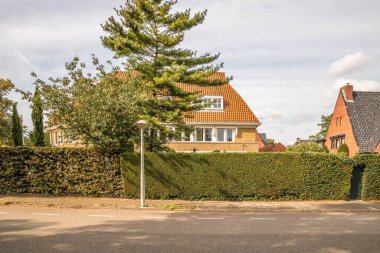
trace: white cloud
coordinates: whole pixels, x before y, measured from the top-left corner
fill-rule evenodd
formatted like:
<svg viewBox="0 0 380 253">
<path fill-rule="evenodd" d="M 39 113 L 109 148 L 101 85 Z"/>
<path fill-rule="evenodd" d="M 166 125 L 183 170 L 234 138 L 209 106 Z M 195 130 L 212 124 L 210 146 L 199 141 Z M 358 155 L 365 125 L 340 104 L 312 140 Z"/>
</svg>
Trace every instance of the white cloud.
<svg viewBox="0 0 380 253">
<path fill-rule="evenodd" d="M 365 55 L 360 52 L 356 52 L 358 53 L 347 55 L 331 64 L 328 70 L 329 75 L 334 76 L 338 76 L 351 73 L 368 65 L 372 63 L 373 61 L 372 57 Z"/>
<path fill-rule="evenodd" d="M 277 111 L 272 109 L 267 108 L 262 111 L 256 110 L 255 109 L 255 114 L 256 114 L 260 121 L 277 120 L 282 119 L 282 117 L 281 113 Z"/>
<path fill-rule="evenodd" d="M 355 91 L 380 91 L 380 83 L 372 80 L 359 80 L 351 79 L 341 78 L 337 80 L 336 80 L 334 84 L 333 83 L 327 92 L 326 90 L 325 97 L 326 101 L 325 102 L 325 106 L 328 107 L 332 106 L 336 101 L 338 93 L 341 87 L 342 87 L 348 83 L 352 85 Z"/>
</svg>

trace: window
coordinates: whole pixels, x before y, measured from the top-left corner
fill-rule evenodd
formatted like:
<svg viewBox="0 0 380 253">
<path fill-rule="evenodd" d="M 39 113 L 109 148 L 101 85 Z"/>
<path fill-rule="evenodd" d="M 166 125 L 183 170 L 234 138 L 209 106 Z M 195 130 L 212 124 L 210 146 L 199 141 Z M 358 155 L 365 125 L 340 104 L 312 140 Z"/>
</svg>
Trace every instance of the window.
<svg viewBox="0 0 380 253">
<path fill-rule="evenodd" d="M 190 141 L 191 134 L 191 130 L 186 130 L 183 134 L 183 141 Z"/>
<path fill-rule="evenodd" d="M 205 105 L 204 109 L 207 110 L 223 110 L 224 103 L 223 98 L 224 97 L 203 97 L 202 101 L 200 102 L 204 105 Z"/>
<path fill-rule="evenodd" d="M 196 141 L 212 141 L 212 128 L 197 128 L 196 131 Z"/>
<path fill-rule="evenodd" d="M 338 149 L 340 145 L 340 139 L 336 139 L 336 148 Z"/>
<path fill-rule="evenodd" d="M 217 141 L 222 141 L 220 142 L 224 141 L 231 142 L 233 141 L 233 129 L 217 129 Z"/>
<path fill-rule="evenodd" d="M 196 141 L 203 141 L 203 129 L 199 128 L 197 128 L 196 131 Z"/>
<path fill-rule="evenodd" d="M 331 149 L 334 149 L 335 145 L 335 139 L 332 139 L 331 142 Z"/>
<path fill-rule="evenodd" d="M 208 128 L 204 129 L 205 131 L 205 141 L 212 141 L 212 128 Z"/>
<path fill-rule="evenodd" d="M 345 137 L 342 137 L 341 142 L 341 144 L 345 144 Z"/>
<path fill-rule="evenodd" d="M 157 99 L 160 100 L 173 100 L 173 97 L 172 96 L 158 95 L 157 94 Z"/>
<path fill-rule="evenodd" d="M 233 130 L 231 129 L 227 129 L 227 141 L 230 142 L 233 140 L 233 135 L 232 137 L 233 133 L 232 135 Z"/>
<path fill-rule="evenodd" d="M 55 140 L 54 144 L 57 145 L 58 143 L 58 133 L 57 132 L 53 133 L 55 134 Z"/>
<path fill-rule="evenodd" d="M 338 122 L 339 118 L 336 118 L 336 126 L 338 126 Z"/>
<path fill-rule="evenodd" d="M 339 124 L 342 125 L 342 117 L 340 117 L 339 120 Z"/>
</svg>

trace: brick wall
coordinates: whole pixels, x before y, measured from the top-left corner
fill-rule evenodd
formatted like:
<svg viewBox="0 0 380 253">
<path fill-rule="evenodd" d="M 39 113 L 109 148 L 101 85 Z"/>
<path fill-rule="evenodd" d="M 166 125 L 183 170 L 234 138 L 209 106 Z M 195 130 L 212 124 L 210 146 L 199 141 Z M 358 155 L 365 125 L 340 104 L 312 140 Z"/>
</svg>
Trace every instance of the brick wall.
<svg viewBox="0 0 380 253">
<path fill-rule="evenodd" d="M 256 138 L 256 128 L 238 128 L 238 132 L 235 138 L 235 142 L 174 142 L 168 143 L 168 146 L 176 151 L 181 152 L 191 152 L 195 149 L 198 151 L 212 151 L 216 150 L 223 151 L 250 152 L 258 152 L 259 148 L 259 144 Z"/>
<path fill-rule="evenodd" d="M 330 152 L 334 153 L 338 150 L 335 148 L 331 149 L 331 141 L 330 137 L 333 136 L 345 134 L 345 142 L 349 149 L 349 156 L 352 156 L 358 153 L 358 149 L 349 118 L 348 115 L 347 110 L 342 92 L 340 92 L 337 100 L 332 119 L 327 133 L 326 140 L 326 145 Z"/>
<path fill-rule="evenodd" d="M 380 141 L 379 144 L 378 143 L 376 150 L 375 148 L 375 153 L 379 154 L 380 156 Z"/>
</svg>

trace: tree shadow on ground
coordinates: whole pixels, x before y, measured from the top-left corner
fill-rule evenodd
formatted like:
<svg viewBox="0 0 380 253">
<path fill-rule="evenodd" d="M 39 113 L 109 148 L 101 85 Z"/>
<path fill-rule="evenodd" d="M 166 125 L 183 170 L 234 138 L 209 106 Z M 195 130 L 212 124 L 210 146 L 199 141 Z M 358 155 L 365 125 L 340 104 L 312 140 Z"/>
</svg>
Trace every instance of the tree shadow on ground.
<svg viewBox="0 0 380 253">
<path fill-rule="evenodd" d="M 1 220 L 0 225 L 0 252 L 12 253 L 17 252 L 42 253 L 47 252 L 87 252 L 91 253 L 102 252 L 219 252 L 232 252 L 378 252 L 379 248 L 378 239 L 378 234 L 366 234 L 360 237 L 348 231 L 343 233 L 333 228 L 325 233 L 317 233 L 319 229 L 318 225 L 301 222 L 292 222 L 281 228 L 275 223 L 265 227 L 259 222 L 253 223 L 248 221 L 251 214 L 239 214 L 245 222 L 237 222 L 233 219 L 217 220 L 199 220 L 195 217 L 201 213 L 173 212 L 175 213 L 164 213 L 165 218 L 161 219 L 141 220 L 127 220 L 123 219 L 113 220 L 104 220 L 100 224 L 92 225 L 77 226 L 72 228 L 52 227 L 53 223 L 49 222 L 36 222 L 32 220 Z M 203 216 L 215 217 L 215 213 L 202 213 Z M 301 232 L 306 226 L 309 232 Z"/>
</svg>

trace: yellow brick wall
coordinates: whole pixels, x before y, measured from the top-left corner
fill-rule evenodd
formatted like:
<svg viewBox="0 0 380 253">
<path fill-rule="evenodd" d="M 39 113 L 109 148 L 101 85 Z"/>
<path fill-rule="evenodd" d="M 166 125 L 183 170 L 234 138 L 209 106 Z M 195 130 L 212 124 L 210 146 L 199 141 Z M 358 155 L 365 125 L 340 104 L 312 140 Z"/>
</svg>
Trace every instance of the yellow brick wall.
<svg viewBox="0 0 380 253">
<path fill-rule="evenodd" d="M 211 151 L 218 150 L 222 152 L 226 151 L 227 152 L 258 152 L 259 148 L 259 145 L 256 139 L 256 128 L 238 128 L 238 132 L 235 138 L 235 142 L 172 142 L 168 143 L 168 147 L 178 152 L 191 152 L 195 149 L 197 151 Z"/>
</svg>

